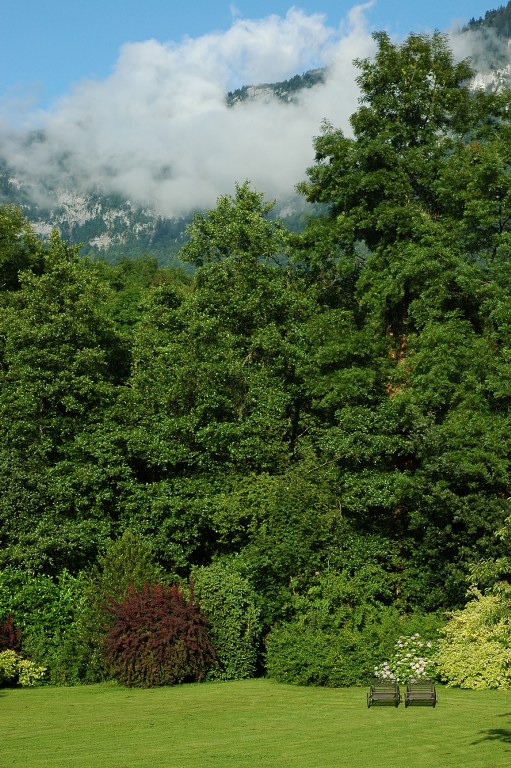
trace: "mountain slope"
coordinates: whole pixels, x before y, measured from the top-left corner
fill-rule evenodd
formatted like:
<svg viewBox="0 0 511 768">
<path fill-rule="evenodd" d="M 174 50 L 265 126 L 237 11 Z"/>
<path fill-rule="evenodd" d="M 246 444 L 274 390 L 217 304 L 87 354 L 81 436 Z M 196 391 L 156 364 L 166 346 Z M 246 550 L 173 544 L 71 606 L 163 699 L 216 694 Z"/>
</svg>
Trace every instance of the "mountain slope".
<svg viewBox="0 0 511 768">
<path fill-rule="evenodd" d="M 477 19 L 472 18 L 465 29 L 471 30 L 478 29 L 490 30 L 494 32 L 502 38 L 511 38 L 511 2 L 508 2 L 506 6 L 501 6 L 495 10 L 490 10 L 486 12 L 484 17 Z"/>
</svg>

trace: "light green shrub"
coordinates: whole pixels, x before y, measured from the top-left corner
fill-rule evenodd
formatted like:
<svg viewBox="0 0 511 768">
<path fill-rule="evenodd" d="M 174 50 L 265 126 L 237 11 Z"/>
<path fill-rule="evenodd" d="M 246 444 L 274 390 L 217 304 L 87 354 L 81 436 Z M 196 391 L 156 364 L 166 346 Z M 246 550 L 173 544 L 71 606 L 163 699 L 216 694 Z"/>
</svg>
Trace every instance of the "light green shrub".
<svg viewBox="0 0 511 768">
<path fill-rule="evenodd" d="M 454 613 L 442 630 L 436 660 L 437 669 L 441 679 L 449 685 L 472 689 L 493 688 L 511 688 L 511 625 L 509 601 L 503 594 L 483 594 L 476 589 L 472 589 L 471 594 L 475 598 L 468 602 L 464 609 Z"/>
<path fill-rule="evenodd" d="M 25 687 L 34 686 L 44 678 L 46 671 L 46 667 L 40 666 L 34 662 L 26 659 L 20 658 L 18 662 L 18 681 L 20 685 Z"/>
<path fill-rule="evenodd" d="M 14 651 L 7 650 L 0 653 L 0 685 L 9 685 L 18 683 L 22 686 L 27 687 L 32 686 L 41 681 L 45 674 L 46 668 L 38 665 L 32 661 L 25 659 Z"/>
<path fill-rule="evenodd" d="M 15 679 L 17 674 L 18 654 L 12 650 L 6 650 L 0 653 L 0 687 L 11 682 Z"/>
</svg>

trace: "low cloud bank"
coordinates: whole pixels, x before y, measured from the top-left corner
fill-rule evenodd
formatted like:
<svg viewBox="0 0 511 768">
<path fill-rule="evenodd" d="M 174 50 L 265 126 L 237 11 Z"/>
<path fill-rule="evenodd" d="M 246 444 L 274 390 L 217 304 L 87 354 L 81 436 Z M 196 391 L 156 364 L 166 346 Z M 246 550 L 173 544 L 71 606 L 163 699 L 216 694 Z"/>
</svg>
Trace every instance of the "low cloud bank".
<svg viewBox="0 0 511 768">
<path fill-rule="evenodd" d="M 1 156 L 35 191 L 54 186 L 101 190 L 106 193 L 119 193 L 136 204 L 150 206 L 162 215 L 179 217 L 194 209 L 211 207 L 219 195 L 233 190 L 235 182 L 248 179 L 269 197 L 287 198 L 313 160 L 313 137 L 318 134 L 323 118 L 349 132 L 349 116 L 356 110 L 358 95 L 352 59 L 371 55 L 375 47 L 366 22 L 370 3 L 353 8 L 337 29 L 326 26 L 324 17 L 291 9 L 284 18 L 272 15 L 261 20 L 237 19 L 228 31 L 166 44 L 152 40 L 124 45 L 112 74 L 102 81 L 83 81 L 46 113 L 26 116 L 24 128 L 13 128 L 8 116 L 0 117 Z M 226 106 L 225 93 L 243 85 L 277 82 L 316 67 L 327 67 L 325 83 L 302 91 L 296 103 L 284 104 L 273 97 Z M 32 132 L 36 122 L 41 134 Z"/>
</svg>

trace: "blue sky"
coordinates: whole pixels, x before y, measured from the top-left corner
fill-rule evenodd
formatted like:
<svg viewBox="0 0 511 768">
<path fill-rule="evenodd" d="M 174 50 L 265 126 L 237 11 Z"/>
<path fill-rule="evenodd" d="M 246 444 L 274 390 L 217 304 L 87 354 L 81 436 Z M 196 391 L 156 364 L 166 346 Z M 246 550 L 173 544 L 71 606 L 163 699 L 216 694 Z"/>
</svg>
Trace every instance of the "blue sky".
<svg viewBox="0 0 511 768">
<path fill-rule="evenodd" d="M 66 93 L 72 84 L 84 78 L 104 79 L 116 63 L 120 47 L 125 43 L 153 39 L 163 43 L 174 41 L 178 44 L 186 34 L 194 38 L 216 31 L 227 31 L 236 18 L 260 19 L 271 14 L 284 16 L 293 3 L 280 0 L 237 0 L 231 3 L 221 0 L 90 0 L 86 2 L 67 0 L 15 0 L 3 3 L 0 27 L 0 102 L 24 95 L 44 107 Z M 412 31 L 427 31 L 435 28 L 446 30 L 454 20 L 463 21 L 483 15 L 490 8 L 495 7 L 491 0 L 428 0 L 422 3 L 411 0 L 377 0 L 366 13 L 371 29 L 385 29 L 401 37 Z M 337 28 L 355 3 L 342 0 L 305 0 L 293 4 L 308 14 L 319 13 L 325 14 L 327 25 Z"/>
</svg>

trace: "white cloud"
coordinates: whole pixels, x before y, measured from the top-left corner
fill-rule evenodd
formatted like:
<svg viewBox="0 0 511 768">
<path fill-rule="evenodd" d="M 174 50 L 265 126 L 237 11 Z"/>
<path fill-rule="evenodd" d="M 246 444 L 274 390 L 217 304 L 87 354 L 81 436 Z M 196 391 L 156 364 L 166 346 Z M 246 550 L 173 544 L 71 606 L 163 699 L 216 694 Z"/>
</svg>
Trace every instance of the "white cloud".
<svg viewBox="0 0 511 768">
<path fill-rule="evenodd" d="M 476 72 L 487 73 L 494 68 L 504 66 L 509 63 L 510 49 L 507 39 L 500 37 L 490 27 L 483 30 L 478 28 L 470 29 L 461 35 L 458 27 L 454 26 L 449 33 L 449 44 L 454 56 L 455 60 L 469 59 L 472 67 Z"/>
<path fill-rule="evenodd" d="M 251 180 L 255 187 L 270 197 L 285 197 L 291 192 L 313 159 L 312 138 L 318 133 L 323 117 L 348 130 L 348 116 L 356 109 L 358 96 L 352 59 L 369 55 L 374 44 L 365 26 L 364 7 L 355 8 L 337 31 L 327 26 L 322 15 L 309 15 L 292 8 L 285 17 L 271 16 L 261 20 L 236 19 L 228 31 L 166 44 L 152 40 L 124 45 L 112 75 L 101 81 L 83 81 L 46 113 L 37 116 L 47 140 L 23 145 L 20 129 L 2 128 L 6 159 L 25 177 L 35 176 L 66 184 L 66 177 L 87 187 L 99 187 L 107 192 L 118 192 L 138 203 L 152 205 L 165 215 L 181 215 L 192 209 L 212 206 L 219 195 L 233 190 L 235 181 Z M 329 66 L 326 84 L 303 92 L 298 103 L 285 105 L 273 99 L 245 103 L 229 109 L 224 102 L 226 92 L 242 85 L 279 81 L 317 66 Z"/>
</svg>

